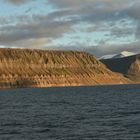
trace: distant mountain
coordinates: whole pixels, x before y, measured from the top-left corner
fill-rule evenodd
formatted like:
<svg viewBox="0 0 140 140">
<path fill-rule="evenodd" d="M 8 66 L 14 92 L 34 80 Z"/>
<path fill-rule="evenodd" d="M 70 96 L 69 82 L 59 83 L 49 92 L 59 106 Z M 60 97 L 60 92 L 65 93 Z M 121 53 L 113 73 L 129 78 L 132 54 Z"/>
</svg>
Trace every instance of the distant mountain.
<svg viewBox="0 0 140 140">
<path fill-rule="evenodd" d="M 99 58 L 99 60 L 106 59 L 110 59 L 117 55 L 118 54 L 112 54 L 108 55 L 105 55 Z"/>
<path fill-rule="evenodd" d="M 103 59 L 107 59 L 120 58 L 131 56 L 136 55 L 136 53 L 125 51 L 122 52 L 118 54 L 112 54 L 103 56 L 99 58 L 100 60 Z"/>
<path fill-rule="evenodd" d="M 102 59 L 101 62 L 105 64 L 110 70 L 114 72 L 118 72 L 121 73 L 135 82 L 140 83 L 140 54 L 130 55 L 133 53 L 123 53 L 123 57 L 119 57 L 107 59 Z"/>
<path fill-rule="evenodd" d="M 126 78 L 121 74 L 115 73 L 106 68 L 106 66 L 99 61 L 92 55 L 89 54 L 85 52 L 71 51 L 46 51 L 40 50 L 18 49 L 0 49 L 0 88 L 33 87 L 42 87 L 65 86 L 95 85 L 108 84 L 125 84 L 132 83 L 132 81 L 127 78 Z"/>
</svg>

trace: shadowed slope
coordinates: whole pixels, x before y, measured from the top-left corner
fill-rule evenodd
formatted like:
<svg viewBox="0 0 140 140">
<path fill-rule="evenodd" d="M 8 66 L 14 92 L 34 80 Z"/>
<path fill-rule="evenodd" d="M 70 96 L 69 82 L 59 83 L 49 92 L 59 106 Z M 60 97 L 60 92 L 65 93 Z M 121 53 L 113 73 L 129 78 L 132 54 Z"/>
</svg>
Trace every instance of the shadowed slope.
<svg viewBox="0 0 140 140">
<path fill-rule="evenodd" d="M 101 62 L 102 62 L 111 70 L 115 72 L 118 72 L 123 74 L 127 77 L 134 81 L 135 82 L 140 82 L 140 55 L 135 55 L 131 56 L 122 58 L 111 59 L 101 60 Z"/>
</svg>

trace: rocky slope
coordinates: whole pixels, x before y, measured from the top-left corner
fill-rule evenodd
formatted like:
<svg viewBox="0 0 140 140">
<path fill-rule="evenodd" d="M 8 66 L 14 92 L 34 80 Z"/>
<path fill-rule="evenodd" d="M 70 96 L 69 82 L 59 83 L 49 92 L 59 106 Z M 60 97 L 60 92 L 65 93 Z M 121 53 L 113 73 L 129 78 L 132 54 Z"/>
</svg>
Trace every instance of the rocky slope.
<svg viewBox="0 0 140 140">
<path fill-rule="evenodd" d="M 68 51 L 47 51 L 39 50 L 17 49 L 0 49 L 0 88 L 5 88 L 28 87 L 40 87 L 63 86 L 74 86 L 87 85 L 110 84 L 124 84 L 131 83 L 131 81 L 126 78 L 125 78 L 120 74 L 114 73 L 107 69 L 106 66 L 99 61 L 93 56 L 89 54 L 84 52 Z"/>
<path fill-rule="evenodd" d="M 136 55 L 130 56 L 129 57 L 119 58 L 111 59 L 101 60 L 101 62 L 102 62 L 111 70 L 115 72 L 118 72 L 123 74 L 127 77 L 132 80 L 136 83 L 140 83 L 140 54 Z"/>
</svg>

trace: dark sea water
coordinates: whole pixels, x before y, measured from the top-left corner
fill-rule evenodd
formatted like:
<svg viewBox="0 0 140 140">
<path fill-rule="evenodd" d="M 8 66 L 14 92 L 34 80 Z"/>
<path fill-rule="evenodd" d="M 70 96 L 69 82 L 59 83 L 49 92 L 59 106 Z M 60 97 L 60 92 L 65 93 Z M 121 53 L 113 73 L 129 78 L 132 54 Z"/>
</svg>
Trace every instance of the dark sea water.
<svg viewBox="0 0 140 140">
<path fill-rule="evenodd" d="M 4 90 L 0 90 L 0 140 L 140 140 L 140 85 L 124 85 L 122 86 L 108 86 L 86 87 L 45 88 L 43 89 L 20 89 Z"/>
</svg>

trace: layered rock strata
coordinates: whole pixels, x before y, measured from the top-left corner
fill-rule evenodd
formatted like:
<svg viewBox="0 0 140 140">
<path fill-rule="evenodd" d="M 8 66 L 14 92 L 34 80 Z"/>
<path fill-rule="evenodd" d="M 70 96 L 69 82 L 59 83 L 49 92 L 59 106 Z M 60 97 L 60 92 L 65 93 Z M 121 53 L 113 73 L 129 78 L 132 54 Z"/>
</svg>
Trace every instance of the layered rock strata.
<svg viewBox="0 0 140 140">
<path fill-rule="evenodd" d="M 39 50 L 19 49 L 0 49 L 0 88 L 9 88 L 32 87 L 41 87 L 64 86 L 78 86 L 85 85 L 83 86 L 89 85 L 112 84 L 127 84 L 132 82 L 128 79 L 122 76 L 121 74 L 115 73 L 106 68 L 106 66 L 99 61 L 93 56 L 89 54 L 84 52 L 72 51 L 47 51 Z"/>
</svg>

